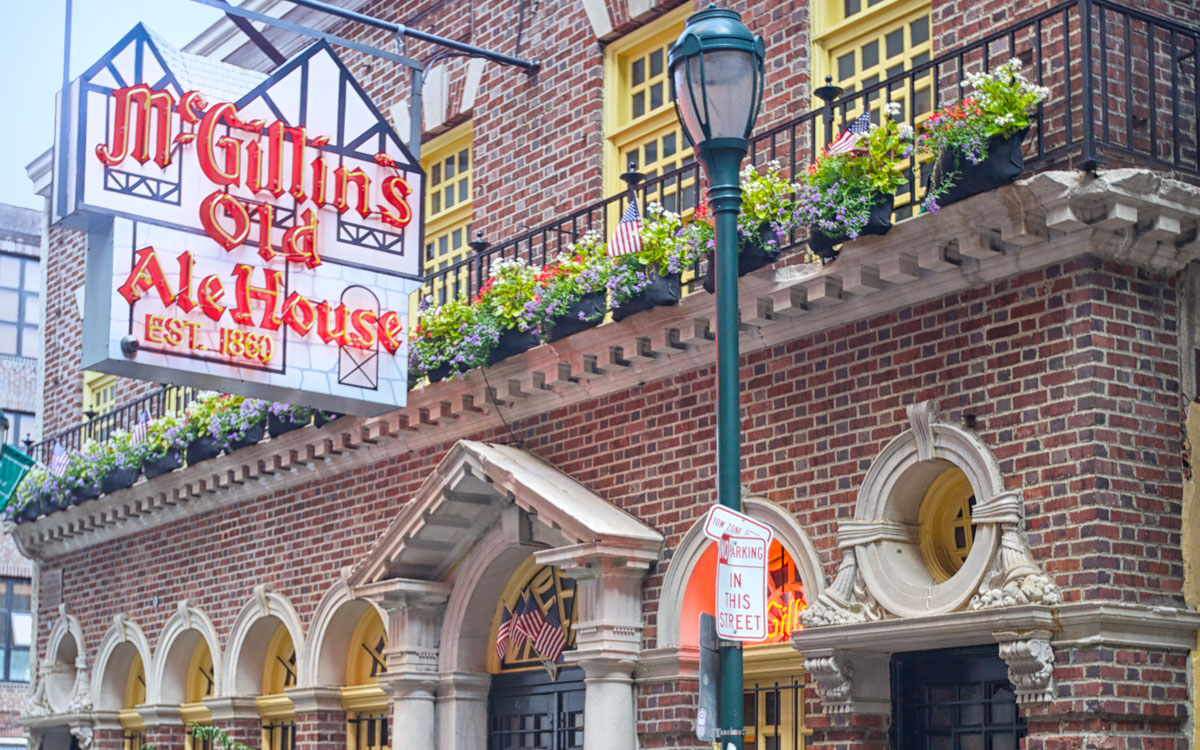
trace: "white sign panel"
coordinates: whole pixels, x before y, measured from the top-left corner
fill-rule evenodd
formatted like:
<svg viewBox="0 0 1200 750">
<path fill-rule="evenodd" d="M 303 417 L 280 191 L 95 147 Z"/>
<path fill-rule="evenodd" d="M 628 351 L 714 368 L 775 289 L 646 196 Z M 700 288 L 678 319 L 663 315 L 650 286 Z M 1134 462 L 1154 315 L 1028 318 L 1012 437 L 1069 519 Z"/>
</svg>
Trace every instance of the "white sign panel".
<svg viewBox="0 0 1200 750">
<path fill-rule="evenodd" d="M 767 576 L 768 554 L 772 538 L 771 528 L 744 514 L 717 504 L 711 508 L 705 520 L 704 529 L 706 536 L 718 542 L 718 558 L 716 596 L 716 623 L 718 636 L 728 640 L 757 641 L 767 638 Z"/>
<path fill-rule="evenodd" d="M 769 542 L 759 537 L 741 537 L 727 536 L 718 542 L 717 595 L 717 632 L 720 637 L 728 640 L 756 641 L 765 639 L 767 635 L 766 600 L 767 596 L 767 555 Z"/>
<path fill-rule="evenodd" d="M 120 375 L 196 386 L 356 414 L 378 414 L 406 404 L 408 297 L 421 283 L 423 174 L 381 113 L 326 43 L 315 44 L 268 77 L 168 49 L 140 25 L 70 87 L 56 145 L 56 212 L 68 225 L 88 231 L 84 367 Z"/>
</svg>

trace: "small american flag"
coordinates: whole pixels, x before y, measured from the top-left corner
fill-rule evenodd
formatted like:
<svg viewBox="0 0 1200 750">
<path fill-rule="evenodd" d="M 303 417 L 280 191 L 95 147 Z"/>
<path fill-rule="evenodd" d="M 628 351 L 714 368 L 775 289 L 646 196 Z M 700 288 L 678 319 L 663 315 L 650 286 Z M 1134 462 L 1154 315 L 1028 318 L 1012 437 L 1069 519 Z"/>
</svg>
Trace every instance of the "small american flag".
<svg viewBox="0 0 1200 750">
<path fill-rule="evenodd" d="M 65 472 L 69 463 L 69 455 L 60 442 L 55 442 L 51 459 L 47 467 L 50 473 L 56 476 L 62 476 Z"/>
<path fill-rule="evenodd" d="M 525 597 L 520 595 L 512 610 L 511 621 L 509 627 L 509 640 L 514 651 L 519 651 L 524 643 L 526 638 L 525 633 L 519 628 L 520 614 L 523 612 L 525 604 Z"/>
<path fill-rule="evenodd" d="M 642 248 L 641 232 L 642 224 L 637 203 L 636 197 L 631 196 L 626 210 L 622 216 L 608 246 L 608 256 L 613 257 L 639 252 Z"/>
<path fill-rule="evenodd" d="M 516 613 L 515 628 L 531 641 L 535 641 L 540 634 L 544 623 L 544 617 L 531 592 L 524 601 L 524 606 L 519 613 Z"/>
<path fill-rule="evenodd" d="M 137 423 L 131 432 L 132 443 L 137 444 L 142 442 L 146 439 L 150 417 L 149 411 L 143 408 L 140 415 Z"/>
<path fill-rule="evenodd" d="M 555 663 L 566 646 L 566 637 L 563 632 L 557 602 L 549 608 L 550 609 L 545 618 L 541 631 L 534 644 L 536 651 L 551 663 Z"/>
<path fill-rule="evenodd" d="M 864 113 L 850 123 L 840 136 L 827 147 L 826 151 L 828 155 L 836 155 L 853 151 L 859 140 L 869 132 L 870 126 L 870 119 L 868 114 Z"/>
<path fill-rule="evenodd" d="M 497 633 L 496 646 L 496 652 L 498 660 L 502 662 L 506 654 L 509 642 L 512 623 L 512 615 L 507 606 L 502 605 L 501 619 Z"/>
</svg>

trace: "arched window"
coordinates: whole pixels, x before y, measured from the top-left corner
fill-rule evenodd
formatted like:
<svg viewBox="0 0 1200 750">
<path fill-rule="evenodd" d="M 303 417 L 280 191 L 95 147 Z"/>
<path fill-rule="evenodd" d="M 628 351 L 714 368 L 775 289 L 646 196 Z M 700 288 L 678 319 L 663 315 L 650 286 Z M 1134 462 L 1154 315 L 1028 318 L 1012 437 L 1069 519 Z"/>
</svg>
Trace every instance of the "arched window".
<svg viewBox="0 0 1200 750">
<path fill-rule="evenodd" d="M 140 750 L 144 742 L 144 722 L 136 707 L 146 702 L 146 687 L 145 670 L 140 653 L 135 653 L 129 667 L 121 709 L 118 714 L 124 734 L 124 750 Z"/>
<path fill-rule="evenodd" d="M 384 624 L 378 613 L 372 607 L 363 612 L 351 636 L 346 661 L 345 685 L 342 689 L 342 702 L 346 711 L 348 727 L 347 750 L 390 750 L 387 713 L 388 703 L 386 694 L 378 683 L 379 676 L 386 671 L 383 654 L 386 644 Z"/>
<path fill-rule="evenodd" d="M 488 671 L 494 673 L 540 669 L 558 662 L 562 653 L 575 648 L 575 633 L 571 627 L 575 614 L 575 582 L 555 566 L 538 566 L 531 557 L 512 577 L 496 608 L 489 643 L 493 645 L 488 655 Z M 555 628 L 561 631 L 561 640 L 551 634 Z M 538 636 L 543 636 L 540 651 Z"/>
<path fill-rule="evenodd" d="M 803 748 L 809 732 L 804 723 L 805 679 L 802 656 L 790 646 L 791 635 L 802 629 L 801 616 L 808 604 L 802 570 L 793 551 L 783 544 L 789 537 L 777 532 L 768 550 L 767 637 L 761 642 L 744 644 L 744 710 L 746 748 Z M 706 541 L 703 551 L 695 556 L 683 593 L 679 623 L 679 645 L 698 649 L 700 641 L 700 617 L 702 613 L 715 614 L 717 558 L 717 544 Z M 676 559 L 689 559 L 688 554 L 677 554 Z M 810 560 L 808 569 L 814 569 Z"/>
<path fill-rule="evenodd" d="M 180 707 L 181 719 L 186 727 L 195 724 L 206 725 L 211 724 L 212 718 L 211 711 L 203 702 L 204 698 L 211 697 L 215 694 L 215 679 L 212 656 L 207 643 L 203 638 L 198 638 L 190 659 L 185 686 L 185 701 Z M 185 750 L 213 750 L 206 741 L 196 740 L 188 732 L 185 736 Z"/>
<path fill-rule="evenodd" d="M 262 732 L 262 750 L 292 750 L 295 746 L 295 728 L 294 705 L 284 691 L 297 685 L 297 669 L 296 652 L 290 633 L 284 624 L 280 622 L 268 645 L 263 665 L 261 694 L 255 701 L 263 721 Z"/>
<path fill-rule="evenodd" d="M 562 654 L 575 648 L 575 633 L 571 626 L 576 612 L 575 582 L 555 566 L 539 566 L 531 556 L 513 574 L 498 601 L 489 638 L 488 669 L 493 675 L 488 704 L 488 747 L 535 747 L 553 750 L 582 747 L 584 722 L 584 690 L 582 669 L 562 665 Z"/>
</svg>

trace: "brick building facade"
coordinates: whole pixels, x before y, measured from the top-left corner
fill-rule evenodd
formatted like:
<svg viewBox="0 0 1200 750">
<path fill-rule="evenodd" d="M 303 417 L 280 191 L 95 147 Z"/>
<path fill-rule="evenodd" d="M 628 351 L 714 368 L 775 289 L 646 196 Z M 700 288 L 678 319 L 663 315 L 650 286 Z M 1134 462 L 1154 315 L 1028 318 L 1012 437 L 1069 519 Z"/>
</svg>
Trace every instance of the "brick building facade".
<svg viewBox="0 0 1200 750">
<path fill-rule="evenodd" d="M 1195 723 L 1196 543 L 1187 418 L 1196 387 L 1198 218 L 1195 88 L 1161 50 L 1126 68 L 1118 54 L 1165 23 L 1174 51 L 1196 53 L 1200 18 L 1192 4 L 821 2 L 736 4 L 750 27 L 768 42 L 767 85 L 752 160 L 806 161 L 795 118 L 814 107 L 810 83 L 828 74 L 861 91 L 891 76 L 960 50 L 991 62 L 1023 54 L 1060 98 L 1025 149 L 1035 168 L 1016 184 L 898 223 L 887 236 L 859 240 L 830 265 L 805 264 L 799 251 L 742 281 L 743 488 L 749 514 L 773 527 L 808 608 L 784 639 L 746 649 L 748 747 L 952 747 L 1189 748 Z M 715 498 L 714 298 L 698 290 L 680 302 L 538 347 L 478 373 L 411 391 L 408 406 L 384 416 L 305 428 L 15 527 L 14 538 L 41 568 L 36 610 L 37 682 L 26 730 L 46 747 L 194 749 L 184 724 L 209 723 L 263 750 L 391 747 L 410 737 L 426 747 L 694 747 L 699 574 L 712 547 L 696 525 Z M 469 285 L 465 238 L 475 232 L 531 255 L 569 225 L 559 218 L 614 193 L 628 159 L 652 174 L 643 196 L 686 206 L 688 155 L 665 155 L 678 133 L 651 91 L 658 40 L 677 35 L 688 8 L 595 0 L 522 5 L 447 3 L 350 3 L 358 11 L 542 62 L 536 75 L 453 57 L 431 66 L 424 87 L 426 173 L 469 144 L 469 211 L 429 205 L 426 258 L 432 293 Z M 46 434 L 72 427 L 86 408 L 74 290 L 82 284 L 84 238 L 52 227 L 47 268 Z M 492 654 L 502 608 L 534 582 L 572 601 L 572 644 L 556 674 Z M 963 476 L 972 501 L 955 527 L 973 540 L 945 576 L 933 570 L 939 477 Z M 349 51 L 347 63 L 405 134 L 408 84 L 398 67 Z M 265 72 L 264 54 L 218 24 L 188 49 Z M 1092 98 L 1102 169 L 1078 172 L 1084 65 L 1108 94 Z M 1140 96 L 1145 81 L 1172 85 L 1174 105 L 1152 108 Z M 325 20 L 324 28 L 383 48 L 387 35 Z M 896 98 L 920 111 L 921 76 L 912 75 Z M 646 108 L 626 123 L 619 112 L 644 84 Z M 148 392 L 149 384 L 116 380 L 117 402 Z M 517 711 L 511 696 L 529 694 L 552 707 Z M 428 61 L 439 50 L 410 40 L 404 54 Z M 297 40 L 272 29 L 266 37 L 290 55 Z M 1081 11 L 1098 39 L 1090 49 L 1079 41 Z"/>
</svg>

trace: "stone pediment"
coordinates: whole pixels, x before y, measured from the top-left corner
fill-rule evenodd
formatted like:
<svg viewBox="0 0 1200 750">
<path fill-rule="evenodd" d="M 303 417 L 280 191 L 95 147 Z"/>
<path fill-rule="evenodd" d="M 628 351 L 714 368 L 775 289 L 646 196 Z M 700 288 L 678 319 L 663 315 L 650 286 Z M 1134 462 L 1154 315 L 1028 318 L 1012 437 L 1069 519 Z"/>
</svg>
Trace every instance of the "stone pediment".
<svg viewBox="0 0 1200 750">
<path fill-rule="evenodd" d="M 663 538 L 661 534 L 532 454 L 511 446 L 463 440 L 455 444 L 384 533 L 370 554 L 349 573 L 349 585 L 360 586 L 393 578 L 441 580 L 489 528 L 500 522 L 505 509 L 514 506 L 521 511 L 519 522 L 533 520 L 549 530 L 554 546 L 598 545 L 619 556 L 625 550 L 630 558 L 656 560 Z"/>
</svg>

